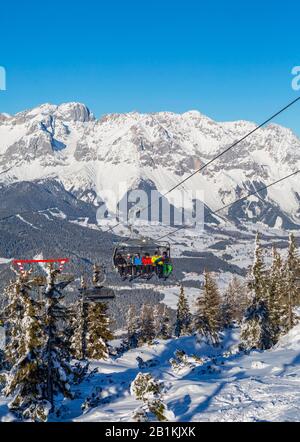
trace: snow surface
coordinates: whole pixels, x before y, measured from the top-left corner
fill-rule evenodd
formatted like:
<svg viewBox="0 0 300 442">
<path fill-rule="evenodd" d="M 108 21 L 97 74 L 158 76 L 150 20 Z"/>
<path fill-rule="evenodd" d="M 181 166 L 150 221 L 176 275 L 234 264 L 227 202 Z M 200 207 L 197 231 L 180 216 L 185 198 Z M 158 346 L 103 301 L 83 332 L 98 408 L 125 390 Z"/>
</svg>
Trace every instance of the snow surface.
<svg viewBox="0 0 300 442">
<path fill-rule="evenodd" d="M 11 259 L 5 258 L 1 258 L 0 256 L 0 264 L 7 264 L 13 260 Z"/>
<path fill-rule="evenodd" d="M 249 356 L 236 353 L 235 347 L 238 341 L 237 329 L 228 333 L 224 339 L 224 349 L 215 349 L 196 342 L 195 338 L 189 337 L 159 343 L 153 346 L 131 351 L 113 362 L 96 363 L 100 370 L 103 383 L 107 387 L 108 399 L 107 405 L 97 407 L 80 416 L 69 416 L 76 421 L 115 420 L 130 420 L 130 414 L 138 406 L 138 402 L 131 398 L 126 388 L 138 372 L 136 357 L 140 356 L 145 360 L 158 360 L 158 366 L 151 369 L 152 374 L 165 382 L 167 389 L 164 402 L 174 414 L 176 421 L 294 421 L 300 420 L 300 326 L 298 326 L 272 350 L 263 352 L 252 352 Z M 182 349 L 189 355 L 194 353 L 201 357 L 209 357 L 203 366 L 196 366 L 181 373 L 174 373 L 170 367 L 169 360 L 177 349 Z M 109 387 L 109 374 L 113 374 L 113 384 Z M 226 350 L 233 348 L 232 354 L 226 354 Z M 207 366 L 213 366 L 210 371 Z"/>
<path fill-rule="evenodd" d="M 214 348 L 197 341 L 196 337 L 183 337 L 166 341 L 158 341 L 153 345 L 131 350 L 116 358 L 105 361 L 91 361 L 91 368 L 98 368 L 98 373 L 76 388 L 77 398 L 72 401 L 66 399 L 63 403 L 63 414 L 58 420 L 91 422 L 108 421 L 131 421 L 132 412 L 141 404 L 130 394 L 130 385 L 140 371 L 148 372 L 165 383 L 164 401 L 176 421 L 186 422 L 191 421 L 300 421 L 300 325 L 298 325 L 272 349 L 267 351 L 254 351 L 247 355 L 237 352 L 239 329 L 229 330 L 224 336 L 221 347 Z M 194 354 L 202 358 L 202 364 L 196 362 L 176 372 L 172 369 L 169 361 L 177 350 L 184 350 L 191 361 Z M 102 387 L 102 402 L 83 413 L 81 407 L 85 397 Z M 2 421 L 12 420 L 7 405 L 8 399 L 0 397 L 0 417 Z M 140 369 L 136 360 L 138 356 L 153 366 Z"/>
</svg>

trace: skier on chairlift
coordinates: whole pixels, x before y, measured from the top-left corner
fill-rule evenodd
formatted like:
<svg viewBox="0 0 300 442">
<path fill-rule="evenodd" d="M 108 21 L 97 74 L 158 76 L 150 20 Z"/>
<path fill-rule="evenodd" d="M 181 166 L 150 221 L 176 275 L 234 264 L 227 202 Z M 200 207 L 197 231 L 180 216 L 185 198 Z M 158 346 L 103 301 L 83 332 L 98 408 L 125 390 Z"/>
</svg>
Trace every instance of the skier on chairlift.
<svg viewBox="0 0 300 442">
<path fill-rule="evenodd" d="M 149 275 L 151 273 L 152 269 L 152 260 L 149 253 L 144 253 L 146 254 L 142 257 L 143 271 L 146 275 Z"/>
<path fill-rule="evenodd" d="M 133 261 L 133 270 L 135 275 L 139 275 L 141 274 L 142 264 L 142 259 L 139 252 L 134 256 Z"/>
<path fill-rule="evenodd" d="M 162 255 L 161 255 L 159 250 L 158 249 L 152 257 L 152 264 L 156 273 L 159 277 L 162 275 L 163 265 L 163 259 Z"/>
<path fill-rule="evenodd" d="M 121 277 L 124 277 L 126 275 L 126 271 L 127 263 L 123 256 L 122 257 L 121 253 L 118 253 L 115 259 L 115 264 L 117 267 L 119 273 Z"/>
<path fill-rule="evenodd" d="M 133 276 L 133 258 L 131 254 L 129 252 L 126 257 L 126 275 L 129 276 Z"/>
<path fill-rule="evenodd" d="M 172 273 L 173 269 L 173 265 L 172 265 L 170 257 L 169 258 L 167 251 L 163 252 L 163 268 L 162 275 L 166 280 L 171 273 Z"/>
</svg>

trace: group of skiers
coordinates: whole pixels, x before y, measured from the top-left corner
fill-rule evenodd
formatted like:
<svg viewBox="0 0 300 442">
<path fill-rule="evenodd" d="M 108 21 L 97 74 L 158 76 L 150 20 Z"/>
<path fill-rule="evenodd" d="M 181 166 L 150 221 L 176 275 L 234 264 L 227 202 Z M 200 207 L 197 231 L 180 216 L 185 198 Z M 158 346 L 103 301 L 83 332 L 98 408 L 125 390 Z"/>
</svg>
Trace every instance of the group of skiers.
<svg viewBox="0 0 300 442">
<path fill-rule="evenodd" d="M 173 269 L 170 257 L 166 251 L 161 254 L 159 250 L 157 250 L 152 257 L 149 253 L 145 253 L 142 257 L 140 253 L 132 254 L 128 253 L 128 254 L 124 256 L 120 253 L 117 254 L 114 261 L 115 265 L 116 266 L 121 277 L 125 279 L 128 277 L 135 277 L 143 275 L 149 277 L 155 272 L 159 278 L 166 278 L 172 273 Z"/>
</svg>

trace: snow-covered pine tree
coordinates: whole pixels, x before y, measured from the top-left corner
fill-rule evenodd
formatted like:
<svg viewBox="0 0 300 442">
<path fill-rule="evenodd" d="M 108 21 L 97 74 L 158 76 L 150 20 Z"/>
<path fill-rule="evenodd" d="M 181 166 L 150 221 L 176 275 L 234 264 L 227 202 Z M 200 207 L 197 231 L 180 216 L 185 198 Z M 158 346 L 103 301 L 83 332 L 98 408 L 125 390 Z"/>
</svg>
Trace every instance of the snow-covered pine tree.
<svg viewBox="0 0 300 442">
<path fill-rule="evenodd" d="M 153 307 L 150 305 L 143 304 L 141 311 L 140 317 L 139 338 L 139 345 L 146 343 L 151 344 L 153 340 L 155 337 L 154 320 Z"/>
<path fill-rule="evenodd" d="M 81 276 L 80 285 L 80 299 L 76 302 L 72 311 L 71 323 L 72 335 L 70 341 L 72 354 L 76 359 L 81 360 L 85 359 L 86 355 L 86 346 L 87 324 L 87 305 L 84 301 L 84 292 L 87 288 L 87 283 L 85 278 Z"/>
<path fill-rule="evenodd" d="M 164 385 L 162 382 L 152 377 L 151 373 L 139 373 L 134 380 L 131 385 L 131 394 L 133 394 L 137 400 L 141 400 L 143 403 L 142 407 L 140 407 L 135 411 L 133 415 L 133 419 L 137 421 L 144 421 L 148 420 L 148 414 L 151 413 L 155 416 L 158 421 L 167 421 L 168 419 L 166 415 L 167 409 L 163 402 L 163 397 L 162 397 Z"/>
<path fill-rule="evenodd" d="M 69 313 L 66 307 L 60 301 L 63 297 L 62 291 L 68 283 L 63 282 L 61 283 L 57 282 L 57 277 L 61 271 L 55 269 L 51 263 L 46 269 L 47 275 L 47 284 L 45 288 L 44 293 L 46 299 L 45 318 L 45 331 L 47 338 L 43 356 L 47 370 L 47 399 L 51 404 L 51 411 L 54 411 L 54 399 L 56 394 L 63 394 L 64 397 L 73 398 L 70 388 L 70 382 L 72 379 L 73 370 L 70 363 L 71 358 L 70 347 L 64 334 L 64 326 L 69 320 Z"/>
<path fill-rule="evenodd" d="M 288 307 L 285 298 L 284 284 L 283 273 L 283 264 L 281 256 L 278 252 L 275 246 L 273 246 L 272 251 L 272 265 L 269 273 L 268 284 L 268 304 L 270 325 L 271 327 L 272 345 L 276 344 L 281 333 L 285 329 L 284 325 L 288 316 Z"/>
<path fill-rule="evenodd" d="M 254 262 L 251 273 L 251 279 L 249 286 L 252 292 L 252 298 L 249 306 L 246 310 L 241 329 L 241 348 L 245 350 L 258 349 L 269 349 L 272 345 L 272 325 L 270 319 L 268 304 L 268 277 L 266 273 L 263 256 L 263 250 L 260 243 L 260 236 L 258 232 L 256 236 Z"/>
<path fill-rule="evenodd" d="M 12 367 L 15 362 L 19 359 L 22 354 L 24 349 L 23 340 L 23 335 L 21 327 L 21 324 L 24 313 L 24 308 L 21 302 L 20 291 L 20 284 L 17 280 L 16 282 L 10 282 L 3 292 L 8 299 L 8 304 L 1 313 L 1 315 L 4 319 L 5 335 L 5 361 L 8 367 Z"/>
<path fill-rule="evenodd" d="M 297 286 L 296 279 L 299 273 L 300 265 L 300 261 L 297 249 L 296 240 L 294 234 L 291 233 L 289 236 L 289 242 L 288 253 L 283 272 L 284 277 L 285 303 L 287 305 L 288 313 L 286 320 L 284 322 L 283 327 L 287 333 L 295 324 L 295 317 L 294 308 L 297 304 L 299 295 Z"/>
<path fill-rule="evenodd" d="M 197 309 L 195 321 L 195 328 L 198 333 L 206 338 L 211 343 L 214 345 L 218 345 L 219 341 L 219 335 L 222 326 L 221 315 L 221 298 L 219 292 L 218 286 L 211 273 L 210 273 L 205 270 L 204 275 L 204 287 L 203 296 L 199 297 L 197 301 Z"/>
<path fill-rule="evenodd" d="M 181 286 L 180 289 L 180 293 L 178 299 L 176 314 L 175 331 L 175 337 L 179 337 L 183 335 L 187 335 L 191 333 L 191 314 L 188 303 L 187 298 L 186 298 L 183 286 Z"/>
<path fill-rule="evenodd" d="M 100 264 L 95 263 L 93 266 L 93 273 L 92 280 L 94 287 L 99 287 L 104 282 L 105 276 L 103 268 Z"/>
<path fill-rule="evenodd" d="M 149 420 L 147 414 L 147 410 L 145 406 L 140 406 L 142 407 L 139 407 L 135 410 L 134 411 L 132 415 L 132 420 L 135 422 L 148 422 Z"/>
<path fill-rule="evenodd" d="M 160 326 L 158 330 L 157 337 L 157 338 L 162 339 L 164 340 L 169 339 L 172 337 L 172 330 L 170 318 L 168 311 L 167 305 L 163 305 L 161 311 L 160 322 Z"/>
<path fill-rule="evenodd" d="M 238 307 L 236 295 L 233 285 L 234 285 L 234 280 L 232 279 L 229 283 L 227 288 L 225 291 L 223 299 L 221 311 L 222 311 L 222 323 L 225 328 L 228 328 L 233 326 L 235 321 L 237 320 L 237 307 Z M 237 280 L 236 276 L 235 278 L 234 276 L 235 280 Z"/>
<path fill-rule="evenodd" d="M 12 269 L 16 275 L 16 281 L 11 281 L 5 290 L 5 294 L 9 300 L 8 304 L 4 309 L 1 315 L 4 319 L 5 329 L 5 360 L 8 366 L 12 366 L 24 353 L 25 345 L 24 340 L 24 336 L 22 328 L 22 321 L 25 311 L 25 307 L 22 301 L 21 293 L 28 292 L 30 289 L 28 283 L 31 273 L 30 271 L 20 273 Z"/>
<path fill-rule="evenodd" d="M 240 348 L 243 350 L 247 350 L 258 349 L 262 350 L 269 349 L 272 345 L 272 327 L 269 316 L 269 312 L 268 307 L 266 301 L 262 300 L 257 300 L 257 298 L 253 298 L 252 302 L 246 311 L 242 325 L 240 338 L 241 342 Z"/>
<path fill-rule="evenodd" d="M 155 304 L 153 308 L 153 318 L 154 328 L 155 338 L 158 338 L 158 335 L 160 331 L 161 326 L 162 308 L 162 304 Z"/>
<path fill-rule="evenodd" d="M 267 300 L 268 296 L 268 283 L 267 274 L 264 262 L 264 251 L 261 246 L 260 239 L 260 234 L 258 231 L 256 235 L 255 246 L 254 261 L 251 272 L 251 280 L 249 285 L 254 294 L 255 298 L 258 300 Z"/>
<path fill-rule="evenodd" d="M 134 305 L 130 305 L 126 316 L 127 330 L 127 344 L 129 348 L 136 348 L 138 344 L 138 319 L 137 315 L 136 308 Z"/>
<path fill-rule="evenodd" d="M 94 359 L 104 359 L 108 357 L 109 353 L 107 342 L 113 339 L 113 335 L 110 329 L 110 325 L 111 321 L 107 314 L 107 308 L 106 303 L 96 302 L 88 304 L 87 317 L 87 324 L 86 347 L 86 353 L 89 358 Z"/>
<path fill-rule="evenodd" d="M 247 292 L 246 284 L 234 275 L 229 283 L 224 295 L 222 306 L 222 322 L 224 327 L 228 327 L 232 326 L 235 322 L 239 324 L 242 320 L 246 309 L 248 305 Z"/>
<path fill-rule="evenodd" d="M 41 307 L 37 302 L 30 298 L 28 287 L 21 285 L 19 292 L 19 297 L 24 309 L 24 314 L 21 323 L 24 347 L 22 350 L 22 354 L 12 367 L 9 373 L 5 390 L 5 395 L 14 397 L 10 401 L 8 406 L 19 418 L 37 422 L 46 421 L 52 405 L 45 399 L 47 388 L 47 369 L 43 355 L 43 350 L 45 339 L 44 330 L 41 318 Z"/>
</svg>

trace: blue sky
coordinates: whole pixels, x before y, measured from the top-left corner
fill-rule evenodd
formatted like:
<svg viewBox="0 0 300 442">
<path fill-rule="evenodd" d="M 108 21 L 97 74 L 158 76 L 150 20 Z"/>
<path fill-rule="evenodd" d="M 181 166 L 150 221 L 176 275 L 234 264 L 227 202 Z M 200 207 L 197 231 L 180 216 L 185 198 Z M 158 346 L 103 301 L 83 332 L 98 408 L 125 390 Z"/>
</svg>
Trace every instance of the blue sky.
<svg viewBox="0 0 300 442">
<path fill-rule="evenodd" d="M 279 1 L 265 0 L 240 1 L 234 0 L 219 1 L 175 0 L 117 0 L 113 1 L 91 0 L 80 2 L 51 0 L 47 2 L 16 0 L 12 2 L 2 2 L 0 9 L 0 66 L 5 66 L 7 73 L 7 90 L 0 93 L 0 111 L 13 113 L 45 102 L 58 103 L 69 101 L 82 101 L 98 116 L 106 113 L 134 111 L 151 112 L 165 110 L 181 112 L 192 109 L 197 109 L 217 120 L 247 119 L 259 122 L 300 94 L 291 88 L 292 67 L 300 64 L 300 39 L 299 28 L 300 4 L 294 0 Z M 277 122 L 292 128 L 300 135 L 300 102 L 279 118 Z"/>
</svg>

